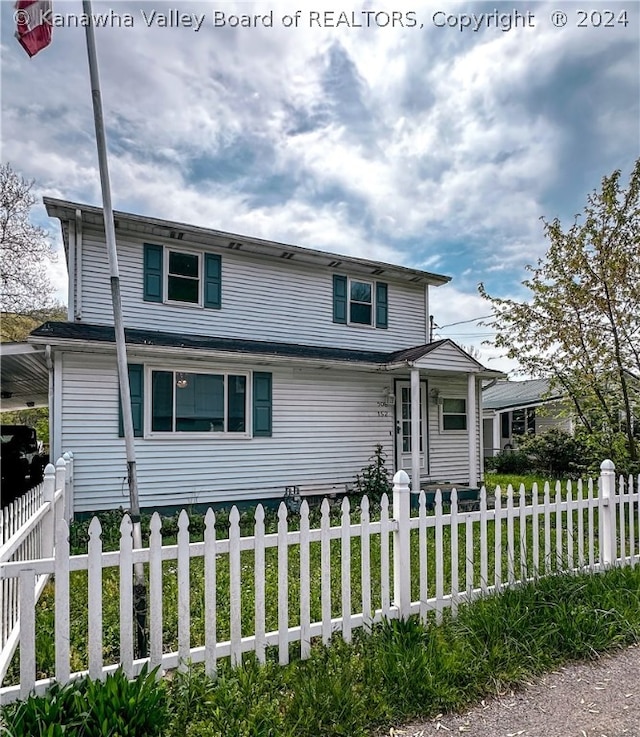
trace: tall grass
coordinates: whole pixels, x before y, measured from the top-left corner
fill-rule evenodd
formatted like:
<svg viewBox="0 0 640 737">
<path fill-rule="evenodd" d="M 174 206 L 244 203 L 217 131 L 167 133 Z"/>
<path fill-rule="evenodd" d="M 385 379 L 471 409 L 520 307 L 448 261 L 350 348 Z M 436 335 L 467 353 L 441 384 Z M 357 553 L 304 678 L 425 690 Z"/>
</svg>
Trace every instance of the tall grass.
<svg viewBox="0 0 640 737">
<path fill-rule="evenodd" d="M 368 634 L 359 629 L 349 645 L 336 636 L 328 647 L 315 643 L 310 659 L 279 667 L 276 652 L 269 651 L 266 665 L 260 666 L 252 655 L 245 657 L 241 666 L 233 669 L 223 661 L 216 680 L 207 679 L 198 665 L 181 674 L 177 672 L 157 685 L 167 709 L 162 737 L 270 737 L 364 737 L 382 725 L 397 724 L 408 719 L 432 717 L 441 712 L 460 709 L 477 700 L 503 691 L 572 659 L 597 657 L 601 652 L 640 641 L 640 567 L 613 569 L 601 574 L 558 574 L 482 599 L 460 609 L 456 619 L 446 615 L 442 626 L 413 619 L 385 621 Z M 7 707 L 3 714 L 11 735 L 13 707 Z M 39 715 L 48 712 L 36 698 L 32 707 Z"/>
</svg>

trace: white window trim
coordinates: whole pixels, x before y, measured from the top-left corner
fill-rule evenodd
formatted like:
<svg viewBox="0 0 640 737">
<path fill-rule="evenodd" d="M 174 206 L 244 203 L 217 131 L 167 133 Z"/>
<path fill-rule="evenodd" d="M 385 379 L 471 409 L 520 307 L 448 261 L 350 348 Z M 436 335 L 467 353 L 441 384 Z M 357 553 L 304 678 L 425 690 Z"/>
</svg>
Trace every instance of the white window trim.
<svg viewBox="0 0 640 737">
<path fill-rule="evenodd" d="M 253 413 L 252 380 L 253 372 L 249 370 L 221 369 L 212 368 L 205 370 L 199 366 L 188 367 L 162 364 L 145 365 L 144 388 L 144 439 L 209 439 L 230 440 L 251 439 L 253 435 Z M 221 375 L 225 375 L 224 410 L 225 423 L 228 418 L 228 386 L 226 376 L 246 376 L 246 395 L 245 399 L 246 419 L 246 432 L 234 432 L 224 431 L 220 432 L 152 431 L 152 402 L 153 398 L 152 383 L 152 374 L 153 372 L 162 371 L 176 373 Z M 176 389 L 173 393 L 173 420 L 175 424 L 175 413 Z"/>
<path fill-rule="evenodd" d="M 442 396 L 438 406 L 439 410 L 439 428 L 440 432 L 449 435 L 467 435 L 469 431 L 469 417 L 467 397 L 460 395 L 447 395 Z M 449 416 L 463 416 L 463 413 L 444 413 L 444 402 L 449 399 L 463 400 L 465 404 L 465 410 L 464 415 L 467 427 L 464 429 L 444 429 L 444 418 L 445 414 Z"/>
<path fill-rule="evenodd" d="M 376 282 L 366 279 L 361 279 L 348 277 L 347 284 L 347 324 L 354 327 L 368 329 L 375 329 L 376 301 Z M 351 306 L 352 302 L 351 297 L 351 285 L 353 282 L 367 284 L 371 285 L 371 322 L 367 324 L 356 322 L 352 322 L 350 318 L 351 314 Z M 368 304 L 363 302 L 354 301 L 354 304 Z"/>
<path fill-rule="evenodd" d="M 204 260 L 202 251 L 189 248 L 178 248 L 165 244 L 163 258 L 163 277 L 164 303 L 169 305 L 193 308 L 203 308 L 203 293 L 204 289 L 203 282 L 204 273 L 203 266 Z M 198 303 L 174 300 L 169 300 L 169 261 L 171 252 L 188 255 L 197 256 L 198 260 Z M 179 277 L 181 275 L 171 275 Z M 192 277 L 183 277 L 187 279 Z"/>
</svg>

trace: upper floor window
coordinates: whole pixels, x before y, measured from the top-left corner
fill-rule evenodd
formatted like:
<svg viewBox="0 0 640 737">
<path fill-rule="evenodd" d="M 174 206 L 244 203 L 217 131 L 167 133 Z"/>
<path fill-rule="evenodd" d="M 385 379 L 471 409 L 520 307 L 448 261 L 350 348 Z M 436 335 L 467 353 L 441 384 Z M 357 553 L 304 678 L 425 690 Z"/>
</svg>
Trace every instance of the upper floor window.
<svg viewBox="0 0 640 737">
<path fill-rule="evenodd" d="M 202 306 L 206 308 L 221 308 L 221 259 L 219 255 L 186 250 L 182 251 L 160 245 L 144 244 L 144 300 L 152 302 L 166 302 Z"/>
<path fill-rule="evenodd" d="M 348 278 L 347 276 L 333 275 L 333 321 L 337 323 L 356 325 L 372 326 L 386 329 L 388 325 L 388 285 L 383 282 L 375 282 Z"/>
<path fill-rule="evenodd" d="M 373 301 L 372 284 L 369 282 L 350 280 L 349 285 L 349 322 L 357 324 L 372 325 L 373 309 Z"/>
<path fill-rule="evenodd" d="M 185 302 L 199 304 L 201 291 L 200 286 L 201 269 L 200 265 L 201 259 L 200 254 L 183 253 L 169 250 L 167 282 L 167 297 L 169 301 Z"/>
</svg>

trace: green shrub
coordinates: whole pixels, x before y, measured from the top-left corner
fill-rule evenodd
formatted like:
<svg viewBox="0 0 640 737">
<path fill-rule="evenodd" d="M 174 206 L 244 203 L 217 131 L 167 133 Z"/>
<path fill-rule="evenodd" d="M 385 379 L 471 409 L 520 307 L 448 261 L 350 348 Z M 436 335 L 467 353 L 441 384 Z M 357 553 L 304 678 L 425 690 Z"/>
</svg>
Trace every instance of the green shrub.
<svg viewBox="0 0 640 737">
<path fill-rule="evenodd" d="M 526 436 L 520 444 L 520 451 L 528 457 L 532 470 L 550 474 L 555 477 L 577 476 L 587 468 L 587 451 L 583 442 L 577 437 L 557 428 L 552 428 L 544 432 L 536 435 Z"/>
<path fill-rule="evenodd" d="M 10 734 L 34 737 L 57 737 L 61 735 L 72 735 L 76 737 L 132 737 L 160 735 L 166 719 L 166 689 L 156 678 L 156 670 L 148 674 L 146 666 L 137 678 L 130 681 L 120 669 L 102 681 L 87 678 L 73 681 L 63 687 L 55 684 L 42 696 L 32 696 L 25 700 L 8 705 L 2 709 L 2 718 Z"/>
<path fill-rule="evenodd" d="M 518 450 L 506 449 L 508 450 L 501 451 L 498 455 L 486 460 L 485 466 L 488 470 L 492 470 L 501 474 L 523 474 L 531 470 L 531 464 L 528 456 L 524 453 Z"/>
<path fill-rule="evenodd" d="M 389 477 L 389 471 L 386 467 L 387 454 L 385 453 L 381 444 L 377 444 L 374 449 L 374 453 L 370 456 L 368 465 L 362 468 L 361 473 L 356 475 L 356 480 L 354 485 L 356 493 L 366 494 L 371 502 L 379 502 L 384 493 L 390 494 L 392 490 L 392 483 Z"/>
</svg>

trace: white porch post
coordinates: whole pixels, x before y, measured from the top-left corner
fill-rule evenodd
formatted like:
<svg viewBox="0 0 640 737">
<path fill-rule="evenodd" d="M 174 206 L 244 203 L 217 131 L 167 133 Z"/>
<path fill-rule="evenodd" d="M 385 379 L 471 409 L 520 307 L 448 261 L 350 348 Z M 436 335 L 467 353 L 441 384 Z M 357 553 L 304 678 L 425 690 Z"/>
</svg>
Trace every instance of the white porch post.
<svg viewBox="0 0 640 737">
<path fill-rule="evenodd" d="M 492 422 L 493 432 L 493 443 L 492 456 L 496 456 L 500 452 L 501 448 L 501 430 L 502 414 L 495 410 Z"/>
<path fill-rule="evenodd" d="M 477 416 L 476 397 L 477 393 L 476 382 L 476 377 L 474 373 L 468 373 L 468 380 L 467 416 L 468 426 L 468 435 L 469 475 L 469 485 L 473 487 L 477 486 L 478 478 L 478 453 Z"/>
<path fill-rule="evenodd" d="M 420 490 L 420 418 L 421 412 L 420 389 L 420 374 L 418 368 L 412 367 L 411 370 L 411 466 L 412 470 L 411 479 L 411 491 L 418 494 Z"/>
</svg>

